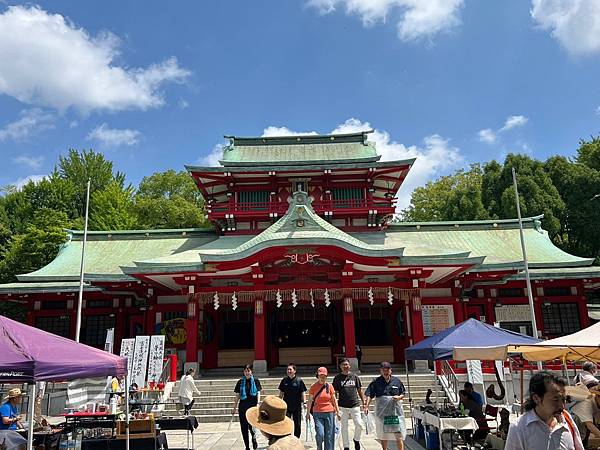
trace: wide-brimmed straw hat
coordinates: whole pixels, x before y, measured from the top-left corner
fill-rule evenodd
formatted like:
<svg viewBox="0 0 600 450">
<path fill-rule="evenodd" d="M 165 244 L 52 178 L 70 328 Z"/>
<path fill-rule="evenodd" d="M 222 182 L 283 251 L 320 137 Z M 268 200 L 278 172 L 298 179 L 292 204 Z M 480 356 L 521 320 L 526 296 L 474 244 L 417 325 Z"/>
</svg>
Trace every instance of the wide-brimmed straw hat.
<svg viewBox="0 0 600 450">
<path fill-rule="evenodd" d="M 287 406 L 286 402 L 276 396 L 266 396 L 261 404 L 257 406 L 249 408 L 246 412 L 246 418 L 251 425 L 273 436 L 284 436 L 292 433 L 294 428 L 294 422 L 286 416 Z"/>
<path fill-rule="evenodd" d="M 3 399 L 5 401 L 9 399 L 18 397 L 22 396 L 22 390 L 21 392 L 20 388 L 12 388 L 14 389 L 10 389 L 7 394 Z"/>
</svg>

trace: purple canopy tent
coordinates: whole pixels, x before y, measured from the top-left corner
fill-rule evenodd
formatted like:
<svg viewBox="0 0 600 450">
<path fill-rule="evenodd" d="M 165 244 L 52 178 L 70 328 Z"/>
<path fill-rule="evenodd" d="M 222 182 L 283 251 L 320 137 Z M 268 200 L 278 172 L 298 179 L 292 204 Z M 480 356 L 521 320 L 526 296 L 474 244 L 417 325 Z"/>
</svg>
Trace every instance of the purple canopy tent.
<svg viewBox="0 0 600 450">
<path fill-rule="evenodd" d="M 110 376 L 115 375 L 120 377 L 125 375 L 127 368 L 127 359 L 38 329 L 4 317 L 0 315 L 0 383 L 32 383 L 38 381 L 63 381 L 81 378 Z"/>
<path fill-rule="evenodd" d="M 111 376 L 125 376 L 127 371 L 127 359 L 109 353 L 38 329 L 4 317 L 0 315 L 0 383 L 27 383 L 31 384 L 30 395 L 31 400 L 35 397 L 35 381 L 65 381 L 81 378 Z M 29 420 L 28 449 L 32 449 L 33 431 L 33 401 L 30 401 Z M 127 450 L 129 448 L 129 429 L 127 424 Z M 127 423 L 129 422 L 127 407 Z"/>
</svg>

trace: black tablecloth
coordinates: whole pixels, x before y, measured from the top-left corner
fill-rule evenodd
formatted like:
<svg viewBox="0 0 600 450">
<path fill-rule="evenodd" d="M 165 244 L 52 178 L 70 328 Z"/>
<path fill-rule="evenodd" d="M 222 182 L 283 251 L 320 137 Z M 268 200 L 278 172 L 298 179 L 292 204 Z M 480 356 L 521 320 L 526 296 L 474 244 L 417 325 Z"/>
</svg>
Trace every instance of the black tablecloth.
<svg viewBox="0 0 600 450">
<path fill-rule="evenodd" d="M 158 424 L 161 430 L 187 430 L 193 432 L 198 426 L 198 419 L 194 416 L 187 416 L 185 417 L 163 418 L 156 419 L 157 426 Z"/>
<path fill-rule="evenodd" d="M 81 450 L 124 450 L 126 447 L 126 439 L 84 439 L 82 442 Z M 130 448 L 137 450 L 149 450 L 168 449 L 167 437 L 165 433 L 161 433 L 155 438 L 130 438 Z"/>
</svg>

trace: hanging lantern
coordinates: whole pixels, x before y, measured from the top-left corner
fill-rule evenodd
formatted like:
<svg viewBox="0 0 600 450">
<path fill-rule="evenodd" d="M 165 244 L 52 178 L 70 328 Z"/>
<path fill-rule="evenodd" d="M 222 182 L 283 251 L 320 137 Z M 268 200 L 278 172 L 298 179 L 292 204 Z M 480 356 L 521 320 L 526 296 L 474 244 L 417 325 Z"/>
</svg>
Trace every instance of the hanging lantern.
<svg viewBox="0 0 600 450">
<path fill-rule="evenodd" d="M 310 297 L 310 303 L 311 307 L 315 308 L 314 296 L 313 291 L 311 288 L 309 293 Z"/>
<path fill-rule="evenodd" d="M 217 310 L 218 310 L 219 306 L 219 297 L 217 292 L 215 292 L 213 299 L 214 309 Z"/>
<path fill-rule="evenodd" d="M 392 306 L 394 298 L 391 289 L 391 287 L 388 288 L 387 300 L 390 306 L 391 304 Z"/>
<path fill-rule="evenodd" d="M 279 289 L 278 288 L 276 295 L 276 304 L 277 308 L 280 308 L 282 305 L 282 297 Z"/>
<path fill-rule="evenodd" d="M 327 288 L 326 288 L 324 293 L 325 305 L 327 307 L 329 307 L 331 302 L 330 301 L 330 296 Z"/>
<path fill-rule="evenodd" d="M 374 296 L 372 287 L 370 287 L 368 291 L 368 300 L 371 306 L 373 306 L 374 302 Z"/>
<path fill-rule="evenodd" d="M 238 306 L 238 303 L 236 293 L 234 292 L 232 296 L 232 310 L 236 310 Z"/>
<path fill-rule="evenodd" d="M 291 295 L 292 302 L 292 306 L 295 308 L 296 307 L 298 303 L 297 300 L 297 296 L 296 291 L 294 288 Z"/>
</svg>

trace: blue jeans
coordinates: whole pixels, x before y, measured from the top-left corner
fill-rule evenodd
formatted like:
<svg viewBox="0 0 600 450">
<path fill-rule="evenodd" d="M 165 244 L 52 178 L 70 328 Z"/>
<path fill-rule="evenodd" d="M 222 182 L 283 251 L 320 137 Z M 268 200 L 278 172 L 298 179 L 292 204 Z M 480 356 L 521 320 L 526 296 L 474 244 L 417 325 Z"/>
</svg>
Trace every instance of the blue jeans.
<svg viewBox="0 0 600 450">
<path fill-rule="evenodd" d="M 318 450 L 334 450 L 335 429 L 334 420 L 334 412 L 314 412 L 313 417 L 315 425 L 315 435 Z"/>
</svg>

